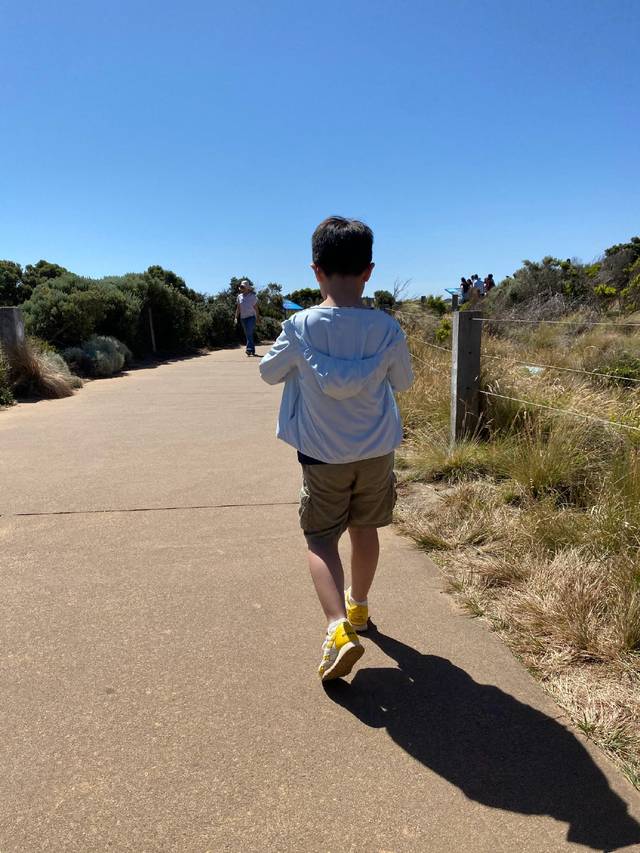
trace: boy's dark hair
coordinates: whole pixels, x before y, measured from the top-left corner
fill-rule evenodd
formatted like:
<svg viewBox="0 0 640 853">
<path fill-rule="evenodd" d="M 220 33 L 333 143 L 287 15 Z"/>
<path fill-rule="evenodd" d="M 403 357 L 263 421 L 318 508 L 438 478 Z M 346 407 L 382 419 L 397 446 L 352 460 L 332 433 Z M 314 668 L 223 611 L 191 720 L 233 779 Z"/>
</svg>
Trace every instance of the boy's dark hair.
<svg viewBox="0 0 640 853">
<path fill-rule="evenodd" d="M 333 216 L 326 219 L 317 226 L 312 237 L 312 255 L 313 263 L 322 269 L 326 275 L 358 275 L 368 267 L 372 259 L 373 232 L 366 224 L 360 221 L 337 216 Z"/>
</svg>

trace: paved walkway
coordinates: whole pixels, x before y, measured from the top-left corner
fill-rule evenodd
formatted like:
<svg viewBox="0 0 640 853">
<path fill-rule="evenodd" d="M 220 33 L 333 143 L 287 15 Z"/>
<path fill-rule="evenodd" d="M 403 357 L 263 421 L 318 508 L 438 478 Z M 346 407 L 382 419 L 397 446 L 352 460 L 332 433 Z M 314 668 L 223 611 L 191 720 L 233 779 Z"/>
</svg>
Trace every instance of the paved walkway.
<svg viewBox="0 0 640 853">
<path fill-rule="evenodd" d="M 558 711 L 486 627 L 459 614 L 441 588 L 436 568 L 404 539 L 385 530 L 382 564 L 372 600 L 378 629 L 366 641 L 366 654 L 353 678 L 324 691 L 315 674 L 324 627 L 306 570 L 295 508 L 299 476 L 292 451 L 273 438 L 279 392 L 260 383 L 256 364 L 234 350 L 135 372 L 126 377 L 91 383 L 72 399 L 21 405 L 0 415 L 0 851 L 133 851 L 374 853 L 488 851 L 640 850 L 640 796 L 606 760 L 564 725 Z"/>
</svg>

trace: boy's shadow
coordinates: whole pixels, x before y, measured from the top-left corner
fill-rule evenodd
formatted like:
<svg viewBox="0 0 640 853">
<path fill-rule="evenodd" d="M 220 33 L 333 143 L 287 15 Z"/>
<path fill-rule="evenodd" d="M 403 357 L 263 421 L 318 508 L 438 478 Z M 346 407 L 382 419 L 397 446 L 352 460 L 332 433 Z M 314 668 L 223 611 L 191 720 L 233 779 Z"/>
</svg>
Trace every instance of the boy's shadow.
<svg viewBox="0 0 640 853">
<path fill-rule="evenodd" d="M 360 669 L 350 684 L 340 680 L 326 684 L 327 695 L 370 727 L 386 728 L 390 737 L 414 758 L 461 789 L 467 797 L 489 806 L 524 814 L 548 815 L 569 824 L 567 840 L 603 851 L 613 851 L 640 841 L 640 825 L 628 815 L 626 803 L 610 789 L 606 779 L 577 738 L 553 719 L 494 687 L 475 682 L 466 672 L 441 657 L 423 654 L 371 627 L 366 636 L 398 664 L 398 668 Z"/>
</svg>

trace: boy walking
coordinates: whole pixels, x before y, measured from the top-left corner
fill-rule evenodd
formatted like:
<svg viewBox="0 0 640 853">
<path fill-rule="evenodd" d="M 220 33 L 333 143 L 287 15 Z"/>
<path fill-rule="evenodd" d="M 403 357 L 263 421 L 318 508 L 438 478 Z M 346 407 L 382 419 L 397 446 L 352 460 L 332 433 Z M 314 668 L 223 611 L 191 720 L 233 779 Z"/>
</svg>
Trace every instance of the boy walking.
<svg viewBox="0 0 640 853">
<path fill-rule="evenodd" d="M 396 320 L 384 312 L 368 310 L 362 303 L 362 292 L 373 271 L 372 255 L 373 233 L 363 222 L 330 216 L 317 227 L 312 238 L 313 269 L 324 300 L 320 305 L 297 313 L 283 324 L 283 331 L 260 365 L 261 377 L 270 384 L 285 382 L 278 422 L 277 436 L 297 449 L 303 477 L 299 514 L 307 544 L 309 569 L 328 624 L 319 674 L 323 682 L 347 675 L 364 651 L 356 633 L 368 630 L 368 594 L 377 568 L 379 549 L 377 528 L 391 523 L 395 499 L 394 450 L 402 442 L 402 425 L 393 392 L 409 389 L 413 379 L 406 339 Z M 351 586 L 347 591 L 337 542 L 347 529 L 351 540 Z"/>
</svg>

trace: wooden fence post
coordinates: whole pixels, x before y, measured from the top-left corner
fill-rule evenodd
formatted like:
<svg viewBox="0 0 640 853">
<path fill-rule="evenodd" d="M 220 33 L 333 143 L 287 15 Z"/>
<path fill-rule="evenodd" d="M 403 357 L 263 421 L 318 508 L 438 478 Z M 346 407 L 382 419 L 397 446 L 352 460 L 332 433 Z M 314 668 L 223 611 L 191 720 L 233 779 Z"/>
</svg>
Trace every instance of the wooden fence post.
<svg viewBox="0 0 640 853">
<path fill-rule="evenodd" d="M 452 445 L 459 439 L 471 435 L 477 427 L 480 415 L 479 394 L 481 359 L 481 341 L 482 323 L 478 321 L 482 318 L 481 311 L 457 311 L 453 314 L 452 343 L 450 440 Z"/>
<path fill-rule="evenodd" d="M 454 312 L 459 310 L 459 298 L 458 294 L 452 294 L 451 300 L 451 304 L 452 310 Z"/>
<path fill-rule="evenodd" d="M 20 344 L 24 341 L 25 337 L 24 323 L 21 309 L 16 307 L 0 307 L 0 343 L 8 350 L 13 348 Z"/>
</svg>

